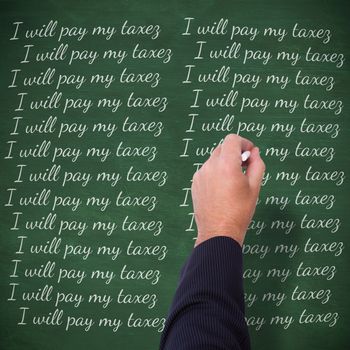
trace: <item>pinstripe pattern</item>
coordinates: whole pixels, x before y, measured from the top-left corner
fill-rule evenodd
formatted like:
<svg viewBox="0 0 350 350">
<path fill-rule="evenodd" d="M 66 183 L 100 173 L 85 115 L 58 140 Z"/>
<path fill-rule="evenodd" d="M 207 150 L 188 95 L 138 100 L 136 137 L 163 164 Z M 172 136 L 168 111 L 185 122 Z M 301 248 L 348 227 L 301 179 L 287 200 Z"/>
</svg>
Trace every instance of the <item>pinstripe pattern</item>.
<svg viewBox="0 0 350 350">
<path fill-rule="evenodd" d="M 248 330 L 244 317 L 244 305 L 242 263 L 242 249 L 236 241 L 229 237 L 219 236 L 203 242 L 195 247 L 181 270 L 179 282 L 160 341 L 160 350 L 229 350 L 245 350 L 250 349 L 250 342 Z"/>
</svg>

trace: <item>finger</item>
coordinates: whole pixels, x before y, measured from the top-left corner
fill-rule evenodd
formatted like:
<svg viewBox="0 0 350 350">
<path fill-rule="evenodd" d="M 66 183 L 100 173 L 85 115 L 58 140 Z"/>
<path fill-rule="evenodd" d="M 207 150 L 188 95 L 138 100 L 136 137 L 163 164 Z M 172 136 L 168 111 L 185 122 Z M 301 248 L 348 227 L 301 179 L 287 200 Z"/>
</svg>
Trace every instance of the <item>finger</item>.
<svg viewBox="0 0 350 350">
<path fill-rule="evenodd" d="M 242 160 L 241 162 L 241 153 L 245 151 L 250 150 L 255 146 L 251 141 L 240 136 L 235 134 L 228 134 L 225 138 L 222 144 L 220 156 L 226 160 L 226 161 L 233 162 L 241 167 Z"/>
<path fill-rule="evenodd" d="M 254 147 L 251 151 L 251 153 L 250 157 L 247 162 L 248 162 L 247 167 L 245 174 L 248 178 L 249 183 L 251 187 L 255 191 L 259 192 L 265 169 L 265 165 L 263 161 L 260 156 L 258 147 Z"/>
</svg>

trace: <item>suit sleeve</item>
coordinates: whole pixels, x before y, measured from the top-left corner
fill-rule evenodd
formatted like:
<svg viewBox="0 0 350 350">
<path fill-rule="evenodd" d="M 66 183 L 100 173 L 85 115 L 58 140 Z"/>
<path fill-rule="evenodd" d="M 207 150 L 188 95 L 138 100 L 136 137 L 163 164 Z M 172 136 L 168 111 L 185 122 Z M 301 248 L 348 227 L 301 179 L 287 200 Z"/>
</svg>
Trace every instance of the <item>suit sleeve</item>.
<svg viewBox="0 0 350 350">
<path fill-rule="evenodd" d="M 205 241 L 194 248 L 186 263 L 181 270 L 178 286 L 165 324 L 160 343 L 160 350 L 207 350 L 211 349 L 224 350 L 250 350 L 250 339 L 244 315 L 244 308 L 242 250 L 239 244 L 230 237 L 218 236 Z"/>
</svg>

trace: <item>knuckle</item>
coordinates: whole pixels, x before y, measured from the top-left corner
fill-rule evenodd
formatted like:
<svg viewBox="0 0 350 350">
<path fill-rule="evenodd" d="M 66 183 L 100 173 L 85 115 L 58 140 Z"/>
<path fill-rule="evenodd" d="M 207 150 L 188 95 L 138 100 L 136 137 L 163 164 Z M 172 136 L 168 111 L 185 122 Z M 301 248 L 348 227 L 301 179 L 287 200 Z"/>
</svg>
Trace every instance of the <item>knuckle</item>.
<svg viewBox="0 0 350 350">
<path fill-rule="evenodd" d="M 231 134 L 226 135 L 225 140 L 226 141 L 230 142 L 237 141 L 239 138 L 239 136 L 235 134 L 231 133 Z"/>
</svg>

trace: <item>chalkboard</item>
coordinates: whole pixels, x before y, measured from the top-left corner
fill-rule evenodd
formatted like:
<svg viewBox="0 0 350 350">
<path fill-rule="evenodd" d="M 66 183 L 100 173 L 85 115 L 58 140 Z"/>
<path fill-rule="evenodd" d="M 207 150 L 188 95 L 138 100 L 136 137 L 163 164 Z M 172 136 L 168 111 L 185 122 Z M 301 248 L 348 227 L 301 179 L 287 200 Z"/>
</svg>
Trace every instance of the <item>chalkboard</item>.
<svg viewBox="0 0 350 350">
<path fill-rule="evenodd" d="M 1 259 L 0 341 L 2 349 L 156 349 L 177 284 L 181 267 L 193 248 L 196 231 L 190 192 L 192 175 L 228 133 L 237 133 L 252 140 L 260 148 L 266 171 L 255 215 L 250 225 L 243 250 L 246 317 L 254 349 L 345 349 L 349 341 L 349 257 L 347 241 L 349 229 L 349 91 L 349 3 L 345 1 L 275 1 L 271 0 L 193 1 L 62 1 L 1 1 L 1 96 Z"/>
</svg>

